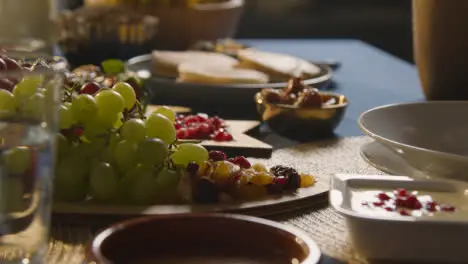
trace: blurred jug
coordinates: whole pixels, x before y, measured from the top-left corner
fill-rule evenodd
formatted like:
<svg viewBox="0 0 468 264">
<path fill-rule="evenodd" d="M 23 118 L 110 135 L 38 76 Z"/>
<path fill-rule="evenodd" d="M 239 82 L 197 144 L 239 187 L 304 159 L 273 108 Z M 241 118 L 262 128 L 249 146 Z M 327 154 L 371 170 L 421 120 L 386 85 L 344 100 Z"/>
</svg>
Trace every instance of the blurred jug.
<svg viewBox="0 0 468 264">
<path fill-rule="evenodd" d="M 414 49 L 415 59 L 426 100 L 468 100 L 468 0 L 413 0 L 413 23 Z"/>
</svg>

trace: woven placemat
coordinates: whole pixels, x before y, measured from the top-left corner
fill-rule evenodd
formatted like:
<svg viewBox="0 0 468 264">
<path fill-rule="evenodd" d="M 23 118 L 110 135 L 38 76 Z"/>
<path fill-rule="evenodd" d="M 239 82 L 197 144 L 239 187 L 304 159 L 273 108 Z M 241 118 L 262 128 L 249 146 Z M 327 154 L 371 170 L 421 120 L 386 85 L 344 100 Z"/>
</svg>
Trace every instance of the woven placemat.
<svg viewBox="0 0 468 264">
<path fill-rule="evenodd" d="M 301 171 L 314 174 L 318 181 L 329 182 L 330 176 L 336 173 L 379 174 L 383 173 L 367 164 L 360 156 L 359 149 L 361 145 L 371 141 L 366 137 L 351 137 L 304 144 L 290 148 L 275 151 L 271 159 L 261 161 L 266 163 L 270 166 L 280 164 L 289 165 Z M 335 211 L 328 207 L 274 217 L 274 220 L 297 227 L 305 231 L 315 240 L 326 255 L 350 263 L 367 263 L 364 259 L 360 258 L 354 250 L 350 241 L 344 219 Z M 91 229 L 57 225 L 53 227 L 47 263 L 54 264 L 82 264 L 84 245 L 92 236 Z"/>
</svg>

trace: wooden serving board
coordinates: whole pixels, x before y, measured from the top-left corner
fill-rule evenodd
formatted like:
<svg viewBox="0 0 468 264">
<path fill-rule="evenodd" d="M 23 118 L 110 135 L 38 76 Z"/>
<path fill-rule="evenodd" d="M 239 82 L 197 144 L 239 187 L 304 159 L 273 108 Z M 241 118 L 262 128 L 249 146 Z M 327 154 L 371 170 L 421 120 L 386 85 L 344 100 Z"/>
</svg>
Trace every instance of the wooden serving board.
<svg viewBox="0 0 468 264">
<path fill-rule="evenodd" d="M 267 158 L 271 157 L 272 151 L 272 146 L 269 145 L 246 134 L 250 130 L 258 126 L 261 122 L 252 120 L 225 120 L 227 126 L 229 131 L 232 135 L 234 140 L 226 142 L 221 142 L 210 140 L 204 140 L 200 143 L 209 150 L 220 150 L 224 152 L 229 156 L 242 156 L 260 158 Z M 188 113 L 192 110 L 186 107 L 174 106 L 169 106 L 177 113 Z M 158 107 L 150 104 L 147 109 L 147 113 L 155 110 Z"/>
<path fill-rule="evenodd" d="M 54 203 L 53 208 L 54 219 L 61 223 L 82 225 L 89 223 L 95 225 L 106 225 L 112 222 L 122 220 L 128 218 L 142 216 L 166 214 L 208 213 L 215 212 L 236 213 L 263 217 L 276 215 L 312 207 L 325 202 L 326 200 L 329 188 L 328 182 L 324 182 L 318 181 L 314 186 L 300 189 L 294 194 L 278 196 L 269 196 L 264 199 L 260 200 L 246 202 L 226 203 L 220 203 L 209 205 L 197 205 L 193 204 L 179 205 L 128 206 L 126 205 L 103 205 L 87 203 Z"/>
</svg>

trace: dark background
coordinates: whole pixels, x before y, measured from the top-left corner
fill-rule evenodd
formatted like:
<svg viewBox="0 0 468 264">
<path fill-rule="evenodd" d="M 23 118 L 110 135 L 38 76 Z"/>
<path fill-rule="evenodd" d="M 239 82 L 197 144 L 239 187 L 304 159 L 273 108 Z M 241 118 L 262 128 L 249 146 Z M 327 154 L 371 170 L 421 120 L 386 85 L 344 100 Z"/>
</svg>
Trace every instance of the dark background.
<svg viewBox="0 0 468 264">
<path fill-rule="evenodd" d="M 241 20 L 237 36 L 239 38 L 272 38 L 276 39 L 299 38 L 342 38 L 359 39 L 378 47 L 407 61 L 413 62 L 412 53 L 411 20 L 411 0 L 406 0 L 246 0 L 246 9 Z"/>
</svg>

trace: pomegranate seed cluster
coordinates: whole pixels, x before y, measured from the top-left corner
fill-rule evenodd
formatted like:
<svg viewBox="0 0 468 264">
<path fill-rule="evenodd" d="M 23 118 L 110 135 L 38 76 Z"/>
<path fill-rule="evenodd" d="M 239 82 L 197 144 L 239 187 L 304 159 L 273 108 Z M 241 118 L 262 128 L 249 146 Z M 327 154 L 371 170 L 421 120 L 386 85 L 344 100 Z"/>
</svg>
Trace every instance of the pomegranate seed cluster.
<svg viewBox="0 0 468 264">
<path fill-rule="evenodd" d="M 309 187 L 315 185 L 315 179 L 312 175 L 299 173 L 293 168 L 280 165 L 267 169 L 262 163 L 256 163 L 252 164 L 247 158 L 240 156 L 229 158 L 223 151 L 209 151 L 209 160 L 200 164 L 192 163 L 187 167 L 187 171 L 191 175 L 192 195 L 192 200 L 198 203 L 215 203 L 221 201 L 223 197 L 233 200 L 252 200 L 261 198 L 271 194 L 280 194 L 288 192 L 292 192 L 302 187 Z"/>
<path fill-rule="evenodd" d="M 403 188 L 394 190 L 393 192 L 381 192 L 376 195 L 376 201 L 371 202 L 365 201 L 361 204 L 364 206 L 367 206 L 375 208 L 380 208 L 387 211 L 392 212 L 396 212 L 403 216 L 407 216 L 411 215 L 411 212 L 420 210 L 424 212 L 432 213 L 439 212 L 453 212 L 457 209 L 453 206 L 445 204 L 439 204 L 435 201 L 427 201 L 421 200 L 418 196 L 411 192 Z"/>
<path fill-rule="evenodd" d="M 232 141 L 233 137 L 227 130 L 224 120 L 216 116 L 210 117 L 205 114 L 200 113 L 193 115 L 178 115 L 176 118 L 175 127 L 177 131 L 177 139 L 211 139 L 217 141 Z"/>
</svg>

